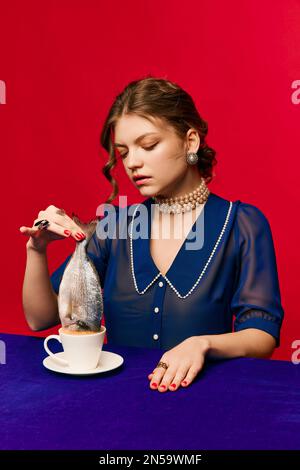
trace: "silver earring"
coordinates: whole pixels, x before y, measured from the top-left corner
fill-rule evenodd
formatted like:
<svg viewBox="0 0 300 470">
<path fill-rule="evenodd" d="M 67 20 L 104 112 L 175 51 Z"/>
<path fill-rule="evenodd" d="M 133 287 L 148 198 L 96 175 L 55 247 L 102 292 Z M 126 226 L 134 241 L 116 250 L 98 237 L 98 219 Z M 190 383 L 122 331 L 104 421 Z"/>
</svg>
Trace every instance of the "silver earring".
<svg viewBox="0 0 300 470">
<path fill-rule="evenodd" d="M 189 152 L 186 156 L 186 160 L 188 164 L 193 165 L 197 164 L 198 160 L 198 156 L 197 153 Z"/>
</svg>

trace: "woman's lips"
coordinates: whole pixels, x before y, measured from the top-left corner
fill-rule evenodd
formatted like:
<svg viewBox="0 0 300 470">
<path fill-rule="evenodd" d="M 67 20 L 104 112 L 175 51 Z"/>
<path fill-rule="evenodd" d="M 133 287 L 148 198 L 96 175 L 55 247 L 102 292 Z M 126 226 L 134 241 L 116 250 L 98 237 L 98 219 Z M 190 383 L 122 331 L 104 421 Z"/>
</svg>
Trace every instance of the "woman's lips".
<svg viewBox="0 0 300 470">
<path fill-rule="evenodd" d="M 135 182 L 137 185 L 141 185 L 146 183 L 152 178 L 150 177 L 145 177 L 147 178 L 142 178 L 135 181 Z"/>
</svg>

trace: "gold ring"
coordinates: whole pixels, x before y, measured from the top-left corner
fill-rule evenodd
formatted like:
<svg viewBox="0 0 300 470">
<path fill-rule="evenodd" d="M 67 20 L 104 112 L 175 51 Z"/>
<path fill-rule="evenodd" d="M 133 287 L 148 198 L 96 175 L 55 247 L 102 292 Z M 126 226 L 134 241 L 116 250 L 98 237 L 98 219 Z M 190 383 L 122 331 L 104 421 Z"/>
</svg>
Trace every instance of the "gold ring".
<svg viewBox="0 0 300 470">
<path fill-rule="evenodd" d="M 48 220 L 44 219 L 40 220 L 39 220 L 33 225 L 36 226 L 37 226 L 38 230 L 42 230 L 47 228 L 50 224 L 50 222 Z"/>
<path fill-rule="evenodd" d="M 168 365 L 164 362 L 160 361 L 157 365 L 156 368 L 161 367 L 162 367 L 166 369 L 168 368 Z"/>
</svg>

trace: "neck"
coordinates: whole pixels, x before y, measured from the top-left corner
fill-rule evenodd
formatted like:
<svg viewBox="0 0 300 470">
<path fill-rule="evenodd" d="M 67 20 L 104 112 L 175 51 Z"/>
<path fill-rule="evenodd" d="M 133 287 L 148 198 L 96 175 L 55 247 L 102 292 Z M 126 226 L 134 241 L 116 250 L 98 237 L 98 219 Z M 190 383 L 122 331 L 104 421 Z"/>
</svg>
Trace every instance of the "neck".
<svg viewBox="0 0 300 470">
<path fill-rule="evenodd" d="M 180 198 L 188 195 L 199 187 L 201 183 L 202 178 L 199 173 L 194 172 L 188 175 L 183 181 L 177 182 L 171 188 L 171 186 L 161 192 L 157 193 L 155 196 L 160 200 Z"/>
<path fill-rule="evenodd" d="M 154 196 L 154 201 L 158 204 L 159 208 L 162 212 L 169 213 L 169 212 L 178 213 L 189 211 L 195 209 L 198 205 L 202 204 L 208 199 L 209 191 L 205 183 L 204 177 L 199 184 L 197 188 L 183 195 L 171 198 L 166 198 L 158 197 Z"/>
</svg>

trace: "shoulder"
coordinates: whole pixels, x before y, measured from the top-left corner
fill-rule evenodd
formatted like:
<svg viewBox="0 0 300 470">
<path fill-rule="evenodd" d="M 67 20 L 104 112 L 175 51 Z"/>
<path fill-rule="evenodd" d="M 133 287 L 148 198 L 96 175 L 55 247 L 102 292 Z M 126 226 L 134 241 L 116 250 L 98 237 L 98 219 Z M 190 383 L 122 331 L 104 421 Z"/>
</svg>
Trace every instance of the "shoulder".
<svg viewBox="0 0 300 470">
<path fill-rule="evenodd" d="M 213 200 L 217 202 L 215 205 L 218 209 L 221 204 L 228 206 L 231 203 L 237 206 L 237 210 L 236 213 L 237 217 L 240 221 L 245 220 L 254 221 L 252 222 L 268 223 L 268 219 L 262 210 L 258 207 L 252 204 L 244 202 L 238 199 L 234 201 L 229 200 L 216 194 L 212 193 Z"/>
<path fill-rule="evenodd" d="M 237 222 L 240 227 L 247 227 L 247 226 L 259 229 L 270 229 L 270 225 L 268 219 L 264 213 L 260 208 L 255 205 L 243 202 L 240 201 L 237 210 L 237 216 L 236 218 Z"/>
<path fill-rule="evenodd" d="M 236 226 L 246 226 L 269 227 L 269 222 L 266 216 L 262 210 L 255 205 L 239 200 L 230 200 L 214 193 L 211 193 L 209 199 L 207 202 L 209 206 L 209 212 L 215 215 L 222 213 L 226 213 L 232 205 L 233 219 Z"/>
<path fill-rule="evenodd" d="M 255 205 L 244 202 L 239 202 L 237 210 L 234 228 L 236 239 L 239 240 L 239 246 L 246 240 L 250 243 L 258 244 L 263 243 L 265 244 L 272 243 L 273 239 L 271 227 L 268 219 L 265 214 L 260 208 Z"/>
<path fill-rule="evenodd" d="M 245 202 L 238 199 L 233 201 L 224 198 L 214 194 L 212 201 L 213 201 L 214 213 L 219 213 L 222 206 L 227 207 L 231 202 L 234 208 L 233 215 L 233 225 L 232 225 L 236 238 L 241 240 L 246 238 L 254 239 L 262 237 L 273 238 L 269 221 L 262 209 L 255 205 Z"/>
</svg>

